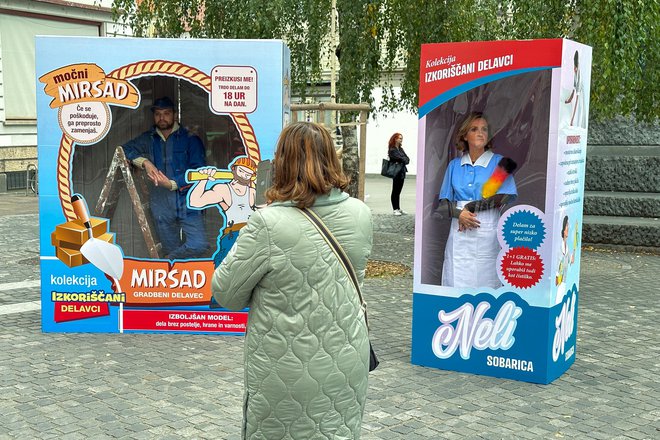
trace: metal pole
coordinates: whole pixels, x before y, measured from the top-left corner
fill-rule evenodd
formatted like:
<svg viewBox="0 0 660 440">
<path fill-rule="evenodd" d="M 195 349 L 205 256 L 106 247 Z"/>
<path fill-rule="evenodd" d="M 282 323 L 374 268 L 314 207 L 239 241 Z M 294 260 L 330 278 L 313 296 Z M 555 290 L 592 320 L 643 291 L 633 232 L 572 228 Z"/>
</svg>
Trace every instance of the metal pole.
<svg viewBox="0 0 660 440">
<path fill-rule="evenodd" d="M 365 164 L 366 158 L 367 116 L 367 111 L 361 110 L 359 117 L 359 124 L 358 126 L 360 130 L 359 145 L 359 162 L 358 185 L 358 198 L 364 202 L 365 184 Z"/>
<path fill-rule="evenodd" d="M 365 166 L 365 162 L 367 158 L 367 112 L 363 110 L 360 113 L 360 143 L 359 148 L 360 153 L 358 171 L 358 198 L 364 202 L 364 182 Z"/>
<path fill-rule="evenodd" d="M 337 34 L 337 9 L 336 0 L 332 0 L 331 7 L 331 46 L 333 50 L 331 54 L 330 81 L 330 93 L 331 103 L 336 103 L 336 79 L 337 59 L 336 55 L 337 43 L 336 32 Z M 332 110 L 331 113 L 331 123 L 330 130 L 334 140 L 336 136 L 336 111 Z"/>
<path fill-rule="evenodd" d="M 331 55 L 330 87 L 331 87 L 330 93 L 331 103 L 336 103 L 336 60 L 337 62 L 336 52 Z M 331 21 L 331 35 L 332 47 L 335 51 L 337 47 L 336 32 L 336 19 L 337 13 L 336 0 L 332 0 Z"/>
</svg>

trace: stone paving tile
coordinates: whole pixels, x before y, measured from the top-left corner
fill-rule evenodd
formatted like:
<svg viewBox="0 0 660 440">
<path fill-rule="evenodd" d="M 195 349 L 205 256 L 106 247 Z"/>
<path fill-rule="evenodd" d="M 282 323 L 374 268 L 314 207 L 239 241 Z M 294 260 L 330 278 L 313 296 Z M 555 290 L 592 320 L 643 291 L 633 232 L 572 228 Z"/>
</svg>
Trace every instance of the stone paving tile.
<svg viewBox="0 0 660 440">
<path fill-rule="evenodd" d="M 379 369 L 372 373 L 362 432 L 362 439 L 475 439 L 542 438 L 651 439 L 660 438 L 660 389 L 657 385 L 660 376 L 657 286 L 653 281 L 660 272 L 660 256 L 604 252 L 583 253 L 576 362 L 567 373 L 552 384 L 546 386 L 419 367 L 410 364 L 411 295 L 412 277 L 368 279 L 363 292 L 369 303 L 373 342 L 382 362 Z M 243 338 L 184 335 L 125 335 L 41 333 L 39 311 L 5 314 L 0 339 L 0 439 L 29 438 L 83 438 L 170 439 L 189 438 L 239 439 L 242 408 Z M 11 257 L 0 269 L 0 284 L 39 279 L 38 267 L 33 260 L 38 244 L 36 215 L 0 216 L 0 251 Z M 375 214 L 376 230 L 373 258 L 412 265 L 412 215 L 401 219 Z M 0 292 L 0 305 L 39 300 L 38 287 Z"/>
</svg>

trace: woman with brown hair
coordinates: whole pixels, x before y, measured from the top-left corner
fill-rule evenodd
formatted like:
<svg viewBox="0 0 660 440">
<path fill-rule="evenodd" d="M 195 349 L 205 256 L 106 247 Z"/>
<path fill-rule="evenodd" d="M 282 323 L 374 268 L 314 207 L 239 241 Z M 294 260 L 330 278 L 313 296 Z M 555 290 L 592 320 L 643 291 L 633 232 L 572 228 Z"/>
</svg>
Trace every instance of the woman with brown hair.
<svg viewBox="0 0 660 440">
<path fill-rule="evenodd" d="M 442 285 L 453 287 L 484 287 L 497 288 L 501 286 L 496 265 L 500 247 L 497 237 L 497 225 L 501 209 L 517 195 L 515 183 L 511 174 L 516 165 L 513 161 L 491 151 L 493 147 L 488 122 L 482 112 L 472 112 L 463 123 L 456 134 L 456 148 L 462 155 L 449 162 L 439 194 L 440 202 L 444 201 L 452 220 L 449 236 L 445 249 L 442 277 Z M 506 177 L 492 196 L 484 198 L 484 186 L 494 174 L 497 168 L 503 166 L 507 167 Z"/>
<path fill-rule="evenodd" d="M 221 306 L 234 310 L 250 307 L 245 342 L 245 395 L 243 437 L 264 439 L 359 438 L 366 396 L 369 361 L 369 343 L 366 324 L 359 297 L 344 267 L 332 252 L 324 238 L 299 208 L 308 208 L 321 218 L 346 253 L 361 284 L 372 245 L 372 227 L 370 211 L 365 204 L 343 192 L 349 182 L 341 170 L 330 134 L 321 125 L 302 122 L 289 125 L 282 132 L 278 141 L 273 162 L 273 183 L 266 196 L 271 202 L 268 207 L 255 211 L 241 232 L 235 245 L 213 275 L 212 293 Z"/>
</svg>

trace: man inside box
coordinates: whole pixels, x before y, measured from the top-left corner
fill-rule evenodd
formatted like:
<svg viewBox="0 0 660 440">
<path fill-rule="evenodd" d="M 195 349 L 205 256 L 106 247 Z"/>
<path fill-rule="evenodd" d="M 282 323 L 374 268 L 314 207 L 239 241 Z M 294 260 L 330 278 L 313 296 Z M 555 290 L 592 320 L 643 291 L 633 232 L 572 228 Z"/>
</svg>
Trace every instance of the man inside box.
<svg viewBox="0 0 660 440">
<path fill-rule="evenodd" d="M 205 150 L 201 139 L 178 124 L 175 103 L 168 97 L 162 97 L 155 100 L 151 108 L 154 119 L 154 127 L 124 145 L 126 157 L 137 167 L 143 169 L 154 186 L 150 194 L 150 207 L 162 247 L 162 255 L 171 260 L 201 257 L 207 248 L 201 212 L 187 208 L 186 197 L 190 185 L 185 182 L 185 174 L 188 169 L 195 169 L 205 165 Z"/>
</svg>

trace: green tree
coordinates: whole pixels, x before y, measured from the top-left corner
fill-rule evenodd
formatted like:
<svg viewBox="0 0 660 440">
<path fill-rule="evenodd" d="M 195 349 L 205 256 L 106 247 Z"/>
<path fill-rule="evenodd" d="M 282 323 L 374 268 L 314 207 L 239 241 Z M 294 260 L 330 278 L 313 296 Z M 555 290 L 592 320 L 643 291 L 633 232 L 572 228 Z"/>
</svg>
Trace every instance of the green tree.
<svg viewBox="0 0 660 440">
<path fill-rule="evenodd" d="M 656 0 L 573 0 L 563 1 L 511 0 L 506 3 L 511 13 L 504 22 L 504 34 L 509 38 L 569 38 L 593 47 L 592 77 L 590 111 L 594 120 L 609 118 L 617 115 L 632 116 L 641 121 L 651 122 L 660 118 L 660 71 L 659 67 L 660 35 L 660 2 Z"/>
<path fill-rule="evenodd" d="M 641 121 L 656 121 L 660 116 L 659 94 L 660 0 L 437 0 L 337 0 L 339 44 L 337 49 L 329 44 L 331 0 L 114 0 L 115 17 L 129 24 L 137 36 L 178 37 L 184 35 L 197 38 L 282 38 L 291 49 L 293 93 L 304 97 L 319 83 L 324 60 L 337 55 L 340 67 L 337 88 L 337 102 L 372 102 L 372 89 L 383 84 L 383 109 L 416 109 L 418 95 L 420 46 L 424 43 L 534 38 L 569 38 L 593 46 L 591 113 L 596 120 L 617 115 L 632 116 Z M 395 93 L 394 84 L 401 84 L 400 94 Z"/>
<path fill-rule="evenodd" d="M 634 116 L 639 120 L 648 122 L 657 121 L 660 115 L 660 0 L 582 0 L 577 3 L 575 14 L 575 28 L 571 36 L 576 40 L 593 46 L 593 65 L 591 103 L 596 112 L 596 116 L 608 118 L 615 115 Z"/>
</svg>

